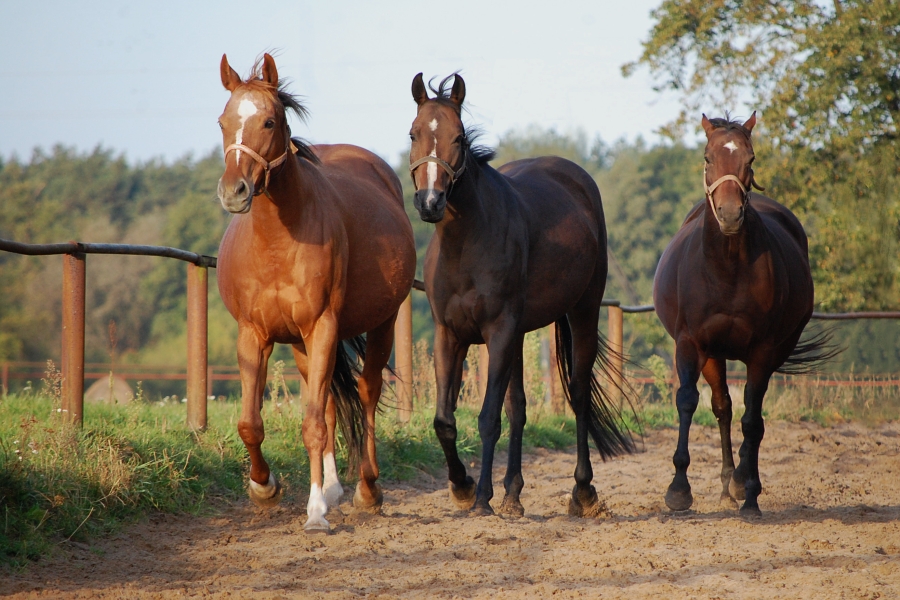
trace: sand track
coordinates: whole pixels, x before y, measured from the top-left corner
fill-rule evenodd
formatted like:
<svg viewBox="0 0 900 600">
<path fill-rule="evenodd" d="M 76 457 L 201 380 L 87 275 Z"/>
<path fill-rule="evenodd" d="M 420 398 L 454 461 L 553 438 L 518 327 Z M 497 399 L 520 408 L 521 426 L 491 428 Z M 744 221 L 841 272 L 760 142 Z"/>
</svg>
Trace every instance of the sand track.
<svg viewBox="0 0 900 600">
<path fill-rule="evenodd" d="M 718 431 L 701 427 L 693 428 L 691 478 L 695 500 L 693 510 L 678 517 L 666 511 L 662 498 L 671 476 L 676 431 L 652 431 L 645 440 L 645 452 L 606 463 L 595 462 L 595 483 L 613 516 L 598 521 L 566 517 L 566 495 L 573 485 L 574 453 L 539 451 L 525 456 L 524 518 L 470 517 L 451 508 L 444 474 L 407 483 L 385 482 L 385 508 L 382 517 L 353 513 L 346 493 L 341 516 L 335 514 L 333 535 L 306 536 L 303 532 L 305 495 L 290 496 L 281 507 L 263 514 L 242 501 L 225 507 L 214 517 L 155 515 L 110 539 L 71 546 L 21 572 L 0 580 L 0 593 L 15 598 L 174 598 L 188 596 L 250 598 L 364 598 L 425 597 L 500 598 L 573 597 L 596 598 L 900 598 L 900 423 L 870 429 L 850 424 L 827 429 L 809 424 L 770 423 L 762 446 L 763 518 L 747 520 L 720 506 Z M 502 496 L 502 467 L 494 470 L 498 496 Z"/>
</svg>

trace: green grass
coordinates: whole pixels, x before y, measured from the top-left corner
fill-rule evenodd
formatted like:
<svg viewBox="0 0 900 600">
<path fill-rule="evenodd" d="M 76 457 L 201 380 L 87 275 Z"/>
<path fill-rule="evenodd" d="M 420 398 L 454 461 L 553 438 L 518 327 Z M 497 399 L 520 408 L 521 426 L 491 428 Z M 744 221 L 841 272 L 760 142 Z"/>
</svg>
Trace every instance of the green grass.
<svg viewBox="0 0 900 600">
<path fill-rule="evenodd" d="M 241 406 L 235 401 L 209 403 L 209 431 L 190 433 L 185 426 L 186 408 L 183 404 L 136 402 L 126 406 L 86 405 L 84 428 L 78 431 L 64 422 L 51 396 L 28 394 L 0 398 L 0 565 L 22 565 L 51 551 L 53 546 L 67 540 L 83 541 L 115 531 L 124 524 L 153 511 L 198 513 L 216 511 L 217 499 L 244 499 L 248 457 L 235 428 Z M 899 400 L 896 389 L 854 394 L 842 389 L 831 392 L 811 387 L 774 390 L 767 399 L 766 418 L 793 421 L 814 421 L 825 426 L 850 419 L 870 423 L 896 419 Z M 444 465 L 444 457 L 432 428 L 433 406 L 419 405 L 408 424 L 397 423 L 393 409 L 378 416 L 378 453 L 382 479 L 387 482 L 412 478 L 422 472 L 433 474 Z M 301 437 L 301 415 L 287 403 L 267 402 L 263 412 L 266 434 L 262 451 L 284 486 L 286 502 L 294 501 L 308 490 L 308 461 Z M 575 444 L 575 424 L 572 416 L 556 416 L 530 407 L 524 438 L 525 448 L 564 449 Z M 672 403 L 638 401 L 637 419 L 625 418 L 635 432 L 677 426 L 677 411 Z M 463 405 L 457 410 L 458 448 L 463 461 L 479 455 L 481 448 L 477 424 L 478 410 Z M 699 408 L 693 419 L 698 426 L 717 426 L 709 408 Z M 508 446 L 506 418 L 498 451 Z M 346 469 L 342 451 L 338 452 L 339 469 Z"/>
</svg>

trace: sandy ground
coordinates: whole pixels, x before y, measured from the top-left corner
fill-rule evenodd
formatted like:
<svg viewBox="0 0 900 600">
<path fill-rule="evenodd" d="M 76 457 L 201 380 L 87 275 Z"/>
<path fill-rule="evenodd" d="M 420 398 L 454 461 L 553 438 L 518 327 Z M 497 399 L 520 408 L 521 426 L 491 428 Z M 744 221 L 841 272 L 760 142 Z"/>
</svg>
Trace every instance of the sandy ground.
<svg viewBox="0 0 900 600">
<path fill-rule="evenodd" d="M 566 496 L 573 484 L 574 454 L 542 451 L 525 456 L 524 518 L 470 517 L 451 508 L 444 474 L 407 483 L 386 482 L 383 516 L 357 515 L 346 501 L 330 535 L 309 536 L 303 533 L 305 497 L 300 496 L 265 514 L 240 501 L 211 517 L 155 515 L 110 539 L 74 545 L 0 582 L 0 594 L 16 598 L 162 598 L 189 597 L 278 598 L 533 598 L 537 597 L 584 598 L 900 598 L 900 422 L 869 430 L 853 424 L 824 429 L 814 425 L 771 423 L 762 447 L 762 519 L 744 519 L 720 506 L 718 430 L 696 427 L 692 430 L 692 481 L 695 499 L 693 510 L 677 517 L 666 510 L 662 498 L 671 477 L 676 432 L 670 430 L 651 432 L 645 440 L 645 453 L 595 465 L 595 482 L 612 515 L 595 521 L 566 517 Z M 502 469 L 494 471 L 502 495 Z"/>
</svg>

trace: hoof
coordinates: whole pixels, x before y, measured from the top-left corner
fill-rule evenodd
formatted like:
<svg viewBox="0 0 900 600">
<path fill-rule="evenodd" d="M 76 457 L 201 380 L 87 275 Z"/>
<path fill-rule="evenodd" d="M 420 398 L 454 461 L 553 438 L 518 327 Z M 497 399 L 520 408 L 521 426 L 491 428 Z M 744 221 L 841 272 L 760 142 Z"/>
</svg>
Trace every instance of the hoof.
<svg viewBox="0 0 900 600">
<path fill-rule="evenodd" d="M 264 486 L 256 483 L 251 479 L 248 489 L 249 499 L 258 507 L 267 509 L 277 506 L 281 501 L 283 494 L 283 490 L 279 481 L 270 472 L 268 484 Z"/>
<path fill-rule="evenodd" d="M 693 498 L 690 489 L 684 490 L 675 489 L 670 485 L 665 496 L 665 502 L 667 507 L 673 511 L 684 511 L 690 509 L 693 503 Z"/>
<path fill-rule="evenodd" d="M 467 476 L 465 485 L 458 486 L 449 481 L 448 488 L 450 492 L 450 496 L 451 500 L 456 507 L 461 510 L 468 510 L 473 507 L 475 500 L 475 494 L 476 488 L 474 480 L 469 476 Z"/>
<path fill-rule="evenodd" d="M 734 510 L 738 508 L 738 504 L 736 500 L 727 492 L 722 492 L 719 503 L 721 508 L 730 510 Z"/>
<path fill-rule="evenodd" d="M 759 505 L 749 506 L 745 503 L 740 510 L 740 514 L 742 517 L 755 518 L 761 518 L 762 514 L 758 506 Z"/>
<path fill-rule="evenodd" d="M 499 508 L 498 513 L 502 515 L 514 517 L 524 517 L 524 508 L 517 498 L 512 498 L 508 495 L 506 495 L 503 500 Z"/>
<path fill-rule="evenodd" d="M 330 523 L 323 517 L 316 518 L 318 519 L 309 518 L 304 525 L 304 532 L 307 534 L 331 534 Z"/>
<path fill-rule="evenodd" d="M 363 496 L 360 489 L 361 482 L 358 482 L 356 488 L 353 499 L 353 505 L 355 509 L 373 514 L 380 514 L 383 503 L 383 494 L 381 486 L 376 483 L 374 484 L 375 492 L 374 500 L 366 500 Z"/>
<path fill-rule="evenodd" d="M 600 500 L 595 488 L 592 484 L 586 492 L 579 492 L 577 484 L 569 497 L 568 510 L 569 516 L 581 518 L 594 518 L 611 514 L 605 502 Z"/>
<path fill-rule="evenodd" d="M 490 516 L 494 515 L 494 511 L 489 504 L 477 504 L 472 507 L 470 513 L 474 516 Z"/>
<path fill-rule="evenodd" d="M 739 483 L 732 477 L 729 483 L 728 491 L 732 498 L 733 498 L 737 501 L 745 500 L 746 494 L 745 487 L 745 483 Z"/>
</svg>

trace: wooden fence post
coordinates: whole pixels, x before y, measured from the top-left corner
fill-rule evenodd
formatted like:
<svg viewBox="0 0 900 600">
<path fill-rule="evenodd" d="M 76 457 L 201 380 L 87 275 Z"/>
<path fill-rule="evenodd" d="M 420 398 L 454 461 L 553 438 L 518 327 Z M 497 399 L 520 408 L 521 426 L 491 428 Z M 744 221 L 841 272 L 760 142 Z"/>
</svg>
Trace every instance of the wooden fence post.
<svg viewBox="0 0 900 600">
<path fill-rule="evenodd" d="M 86 255 L 81 253 L 63 254 L 62 335 L 62 414 L 79 428 L 83 423 L 84 387 L 85 306 L 85 293 Z"/>
<path fill-rule="evenodd" d="M 208 268 L 189 263 L 187 278 L 187 335 L 188 339 L 187 358 L 187 426 L 192 430 L 205 431 L 207 427 L 208 347 Z"/>
<path fill-rule="evenodd" d="M 398 418 L 402 423 L 410 420 L 413 409 L 413 360 L 412 337 L 412 299 L 411 294 L 401 304 L 395 324 L 395 371 L 397 376 Z"/>
<path fill-rule="evenodd" d="M 623 312 L 620 306 L 609 305 L 608 308 L 608 328 L 610 353 L 609 362 L 612 368 L 611 379 L 611 393 L 620 400 L 622 395 L 624 359 L 623 354 Z"/>
</svg>

